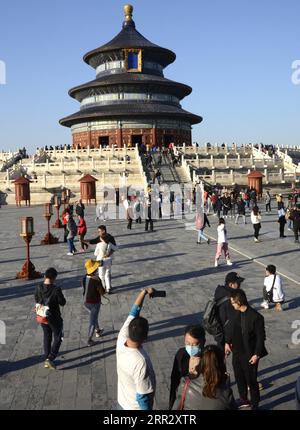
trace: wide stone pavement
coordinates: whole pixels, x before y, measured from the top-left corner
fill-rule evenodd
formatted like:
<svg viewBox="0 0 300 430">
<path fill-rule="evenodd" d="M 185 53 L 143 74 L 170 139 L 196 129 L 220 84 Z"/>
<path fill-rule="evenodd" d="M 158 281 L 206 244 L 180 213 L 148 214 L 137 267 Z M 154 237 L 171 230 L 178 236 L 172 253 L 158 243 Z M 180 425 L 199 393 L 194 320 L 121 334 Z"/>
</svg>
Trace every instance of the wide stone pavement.
<svg viewBox="0 0 300 430">
<path fill-rule="evenodd" d="M 143 287 L 153 287 L 167 292 L 167 298 L 146 299 L 142 313 L 150 321 L 150 337 L 145 346 L 151 357 L 157 377 L 156 409 L 166 409 L 168 405 L 170 378 L 174 355 L 179 347 L 183 346 L 183 329 L 187 324 L 199 322 L 207 300 L 213 295 L 216 286 L 224 281 L 225 274 L 234 269 L 246 279 L 243 285 L 251 304 L 258 310 L 261 299 L 265 264 L 275 264 L 280 272 L 289 278 L 283 278 L 286 295 L 285 311 L 279 314 L 272 309 L 263 312 L 266 325 L 268 356 L 261 360 L 259 378 L 264 387 L 261 404 L 262 409 L 295 409 L 294 390 L 296 378 L 300 375 L 299 345 L 291 348 L 292 323 L 300 318 L 299 313 L 300 299 L 300 270 L 299 259 L 300 245 L 294 244 L 291 232 L 287 232 L 288 238 L 280 240 L 275 212 L 263 216 L 261 236 L 262 243 L 254 244 L 252 225 L 236 225 L 228 218 L 228 229 L 233 267 L 226 266 L 222 260 L 219 268 L 213 268 L 216 243 L 197 245 L 193 222 L 181 220 L 164 220 L 155 222 L 155 233 L 144 233 L 144 225 L 133 224 L 132 232 L 127 230 L 125 221 L 110 220 L 106 222 L 109 232 L 114 235 L 119 245 L 113 264 L 113 284 L 114 294 L 110 295 L 101 308 L 100 321 L 106 332 L 93 348 L 87 346 L 88 315 L 82 305 L 82 292 L 80 281 L 84 273 L 84 260 L 92 256 L 93 247 L 85 254 L 68 257 L 66 244 L 43 246 L 38 245 L 47 229 L 42 207 L 25 208 L 3 207 L 0 211 L 0 319 L 6 323 L 6 345 L 0 345 L 0 409 L 116 409 L 117 383 L 115 348 L 117 335 L 139 290 Z M 35 321 L 33 292 L 37 281 L 15 281 L 15 275 L 25 261 L 25 245 L 19 236 L 20 216 L 34 216 L 36 234 L 32 240 L 31 259 L 38 270 L 43 272 L 48 266 L 55 266 L 59 272 L 59 282 L 68 301 L 63 312 L 64 324 L 64 336 L 57 371 L 43 369 L 42 331 Z M 96 236 L 95 207 L 87 208 L 88 239 Z M 206 234 L 216 239 L 216 218 L 210 215 L 211 227 L 206 229 Z M 229 357 L 228 364 L 236 397 L 237 391 Z M 62 230 L 53 230 L 52 233 L 62 238 Z"/>
</svg>

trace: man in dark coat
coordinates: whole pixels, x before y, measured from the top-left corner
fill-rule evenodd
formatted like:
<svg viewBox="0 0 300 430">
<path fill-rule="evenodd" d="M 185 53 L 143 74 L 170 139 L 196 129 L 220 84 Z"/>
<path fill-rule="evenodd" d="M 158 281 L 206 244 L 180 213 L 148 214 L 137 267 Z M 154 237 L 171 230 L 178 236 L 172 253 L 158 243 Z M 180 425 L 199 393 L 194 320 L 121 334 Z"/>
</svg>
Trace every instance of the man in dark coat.
<svg viewBox="0 0 300 430">
<path fill-rule="evenodd" d="M 171 382 L 169 402 L 169 409 L 171 410 L 176 399 L 177 394 L 177 390 L 180 383 L 182 377 L 188 376 L 192 370 L 193 364 L 192 362 L 193 358 L 200 357 L 205 345 L 205 331 L 201 325 L 190 325 L 185 328 L 185 333 L 184 337 L 185 347 L 178 350 L 175 356 L 171 376 Z"/>
<path fill-rule="evenodd" d="M 232 306 L 230 301 L 231 295 L 236 289 L 240 288 L 241 283 L 245 280 L 241 277 L 235 272 L 229 272 L 226 276 L 225 281 L 225 285 L 219 285 L 215 292 L 214 298 L 217 303 L 218 307 L 218 312 L 219 320 L 222 326 L 223 331 L 216 336 L 215 335 L 215 340 L 222 351 L 224 351 L 225 343 L 225 331 L 231 331 L 231 323 L 235 316 L 236 312 Z M 218 302 L 220 303 L 218 306 Z"/>
<path fill-rule="evenodd" d="M 81 199 L 80 199 L 77 204 L 75 210 L 75 211 L 77 215 L 82 217 L 83 219 L 84 217 L 85 205 L 83 204 Z"/>
<path fill-rule="evenodd" d="M 233 292 L 231 298 L 231 303 L 236 312 L 235 318 L 232 322 L 232 329 L 226 332 L 226 336 L 225 353 L 228 355 L 232 350 L 233 354 L 232 362 L 241 402 L 240 407 L 246 407 L 251 406 L 251 409 L 257 409 L 260 401 L 259 386 L 257 379 L 258 366 L 259 360 L 267 355 L 268 353 L 265 347 L 265 328 L 263 316 L 249 306 L 245 292 L 240 289 Z M 250 391 L 251 401 L 248 401 L 248 386 Z"/>
<path fill-rule="evenodd" d="M 60 306 L 64 306 L 66 304 L 66 300 L 62 292 L 61 288 L 55 285 L 58 272 L 53 268 L 48 268 L 45 273 L 45 278 L 43 283 L 36 286 L 35 293 L 35 302 L 49 307 L 49 314 L 47 317 L 48 323 L 42 323 L 41 326 L 43 330 L 44 338 L 44 346 L 45 360 L 44 367 L 50 369 L 55 369 L 56 367 L 54 361 L 58 354 L 61 345 L 63 334 L 63 321 L 60 310 Z"/>
<path fill-rule="evenodd" d="M 108 244 L 110 243 L 113 245 L 111 253 L 111 255 L 114 251 L 113 252 L 114 247 L 117 247 L 115 239 L 113 236 L 107 233 L 107 230 L 105 225 L 100 225 L 98 228 L 98 235 L 96 238 L 88 240 L 85 241 L 86 244 L 96 245 L 101 241 L 103 241 Z"/>
<path fill-rule="evenodd" d="M 228 193 L 224 193 L 226 194 L 222 197 L 223 209 L 223 217 L 228 217 L 228 213 L 231 208 L 231 198 L 229 194 Z"/>
<path fill-rule="evenodd" d="M 296 205 L 296 209 L 291 212 L 290 217 L 293 221 L 293 226 L 295 241 L 295 243 L 299 243 L 300 222 L 300 203 L 297 203 Z"/>
<path fill-rule="evenodd" d="M 237 225 L 239 217 L 242 216 L 244 220 L 244 224 L 246 224 L 246 205 L 245 201 L 241 198 L 240 197 L 237 201 L 237 212 L 238 212 L 235 219 L 235 222 Z"/>
</svg>

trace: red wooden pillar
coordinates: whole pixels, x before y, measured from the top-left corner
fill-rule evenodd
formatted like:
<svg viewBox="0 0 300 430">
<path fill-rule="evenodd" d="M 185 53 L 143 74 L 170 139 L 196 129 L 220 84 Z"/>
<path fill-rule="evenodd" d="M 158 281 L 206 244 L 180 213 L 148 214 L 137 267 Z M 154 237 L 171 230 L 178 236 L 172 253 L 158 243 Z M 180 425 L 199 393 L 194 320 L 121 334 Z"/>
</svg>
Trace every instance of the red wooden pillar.
<svg viewBox="0 0 300 430">
<path fill-rule="evenodd" d="M 117 144 L 118 148 L 120 148 L 123 146 L 122 137 L 123 139 L 122 133 L 122 129 L 120 126 L 117 130 Z"/>
<path fill-rule="evenodd" d="M 157 138 L 156 127 L 153 127 L 152 130 L 152 147 L 158 146 L 157 145 Z"/>
</svg>

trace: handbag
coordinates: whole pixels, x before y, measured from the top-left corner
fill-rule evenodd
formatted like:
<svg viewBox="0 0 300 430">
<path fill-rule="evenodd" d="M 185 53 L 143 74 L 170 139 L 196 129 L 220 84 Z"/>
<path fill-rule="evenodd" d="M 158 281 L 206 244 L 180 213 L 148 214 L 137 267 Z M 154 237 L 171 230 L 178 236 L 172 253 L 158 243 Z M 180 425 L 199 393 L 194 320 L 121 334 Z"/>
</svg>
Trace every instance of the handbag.
<svg viewBox="0 0 300 430">
<path fill-rule="evenodd" d="M 268 299 L 268 302 L 273 302 L 273 293 L 274 287 L 276 276 L 276 275 L 275 273 L 271 289 L 268 291 L 266 291 L 266 287 L 264 287 L 265 289 L 265 293 Z"/>
<path fill-rule="evenodd" d="M 53 294 L 53 291 L 47 300 L 46 303 L 47 304 L 41 303 L 36 303 L 35 305 L 36 319 L 37 323 L 42 324 L 47 324 L 49 323 L 48 319 L 50 315 L 50 309 L 48 305 Z"/>
<path fill-rule="evenodd" d="M 48 320 L 47 317 L 49 313 L 49 306 L 38 303 L 36 303 L 35 307 L 36 315 L 36 319 L 39 324 L 48 324 Z"/>
</svg>

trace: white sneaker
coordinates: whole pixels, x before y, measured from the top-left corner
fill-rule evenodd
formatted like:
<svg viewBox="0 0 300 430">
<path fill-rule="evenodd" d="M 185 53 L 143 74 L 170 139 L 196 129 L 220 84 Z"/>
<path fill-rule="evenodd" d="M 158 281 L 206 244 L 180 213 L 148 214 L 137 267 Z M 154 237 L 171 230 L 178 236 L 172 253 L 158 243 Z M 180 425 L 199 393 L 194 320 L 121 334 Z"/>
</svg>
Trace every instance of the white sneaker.
<svg viewBox="0 0 300 430">
<path fill-rule="evenodd" d="M 68 252 L 70 253 L 67 253 L 68 256 L 73 256 L 75 254 Z"/>
<path fill-rule="evenodd" d="M 104 329 L 102 328 L 98 330 L 96 330 L 96 338 L 100 338 L 102 335 L 104 331 Z"/>
<path fill-rule="evenodd" d="M 231 266 L 234 264 L 229 260 L 227 260 L 227 265 Z"/>
<path fill-rule="evenodd" d="M 215 267 L 218 267 L 218 262 L 219 261 L 215 260 Z"/>
<path fill-rule="evenodd" d="M 254 238 L 254 242 L 258 242 L 260 241 L 256 238 Z"/>
<path fill-rule="evenodd" d="M 260 306 L 265 309 L 269 309 L 269 306 L 267 302 L 265 301 L 263 301 Z"/>
</svg>

